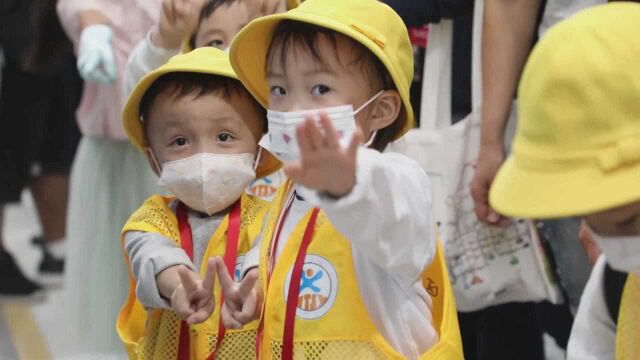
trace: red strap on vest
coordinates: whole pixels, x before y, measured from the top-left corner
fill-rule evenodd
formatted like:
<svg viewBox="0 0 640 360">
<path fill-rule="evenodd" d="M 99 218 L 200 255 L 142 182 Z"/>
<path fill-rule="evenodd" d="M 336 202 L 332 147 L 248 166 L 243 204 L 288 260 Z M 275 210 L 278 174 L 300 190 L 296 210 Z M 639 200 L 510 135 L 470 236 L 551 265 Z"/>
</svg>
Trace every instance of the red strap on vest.
<svg viewBox="0 0 640 360">
<path fill-rule="evenodd" d="M 225 265 L 230 274 L 234 273 L 237 256 L 240 230 L 241 214 L 241 205 L 239 200 L 233 206 L 228 219 L 227 238 L 224 259 Z M 180 202 L 177 207 L 177 216 L 180 235 L 180 241 L 182 249 L 184 249 L 189 258 L 193 260 L 193 244 L 191 228 L 188 222 L 188 210 L 184 204 Z M 190 344 L 189 325 L 185 321 L 181 321 L 178 351 L 178 360 L 190 360 Z M 226 331 L 222 322 L 219 318 L 219 326 L 216 346 L 213 352 L 209 355 L 208 359 L 214 359 L 220 347 Z M 222 307 L 224 299 L 221 295 L 220 303 Z"/>
<path fill-rule="evenodd" d="M 304 263 L 308 248 L 312 240 L 319 211 L 319 208 L 314 208 L 304 233 L 303 240 L 298 252 L 296 260 L 293 269 L 289 286 L 286 307 L 286 313 L 284 323 L 282 358 L 284 360 L 292 360 L 293 358 L 295 318 L 298 304 L 298 299 L 300 288 L 301 279 Z"/>
<path fill-rule="evenodd" d="M 269 262 L 267 270 L 266 283 L 267 285 L 264 291 L 268 288 L 269 283 L 272 272 L 275 265 L 275 260 L 281 232 L 285 221 L 293 204 L 295 193 L 292 193 L 288 200 L 284 210 L 277 223 L 277 227 L 271 245 L 270 243 Z M 255 347 L 256 359 L 260 360 L 260 350 L 262 341 L 264 322 L 264 301 L 263 303 L 263 307 L 256 335 Z"/>
</svg>

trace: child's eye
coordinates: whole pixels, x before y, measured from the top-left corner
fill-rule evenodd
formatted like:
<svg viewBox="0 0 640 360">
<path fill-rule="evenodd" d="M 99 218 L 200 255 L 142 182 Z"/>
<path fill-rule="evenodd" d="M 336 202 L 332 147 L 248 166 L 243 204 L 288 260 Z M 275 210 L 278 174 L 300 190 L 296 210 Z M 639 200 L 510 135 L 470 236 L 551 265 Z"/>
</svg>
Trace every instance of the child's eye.
<svg viewBox="0 0 640 360">
<path fill-rule="evenodd" d="M 286 91 L 283 87 L 279 86 L 272 86 L 270 90 L 271 94 L 275 96 L 282 96 L 286 95 Z"/>
<path fill-rule="evenodd" d="M 187 145 L 187 139 L 183 137 L 179 137 L 175 139 L 174 140 L 172 144 L 172 145 L 183 146 Z"/>
<path fill-rule="evenodd" d="M 232 135 L 228 133 L 221 133 L 217 135 L 217 140 L 221 142 L 227 142 L 231 140 L 232 139 Z"/>
<path fill-rule="evenodd" d="M 218 39 L 214 39 L 206 44 L 207 46 L 216 48 L 221 49 L 223 49 L 224 42 L 222 40 Z"/>
<path fill-rule="evenodd" d="M 323 95 L 330 91 L 330 89 L 328 86 L 324 85 L 315 85 L 312 89 L 312 94 L 315 95 Z"/>
</svg>

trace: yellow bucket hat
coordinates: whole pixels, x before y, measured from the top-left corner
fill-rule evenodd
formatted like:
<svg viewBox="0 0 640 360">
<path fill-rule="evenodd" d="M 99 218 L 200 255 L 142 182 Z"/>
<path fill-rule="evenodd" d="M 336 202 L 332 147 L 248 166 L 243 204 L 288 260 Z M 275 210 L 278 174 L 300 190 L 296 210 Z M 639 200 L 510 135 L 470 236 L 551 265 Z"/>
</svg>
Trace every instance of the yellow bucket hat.
<svg viewBox="0 0 640 360">
<path fill-rule="evenodd" d="M 410 86 L 413 79 L 413 52 L 406 27 L 400 17 L 384 3 L 373 0 L 306 0 L 298 7 L 282 14 L 277 14 L 256 19 L 251 22 L 237 35 L 232 44 L 230 54 L 232 66 L 245 86 L 263 106 L 267 106 L 269 91 L 266 73 L 267 68 L 266 59 L 274 30 L 281 21 L 288 20 L 306 23 L 336 31 L 364 45 L 381 61 L 389 72 L 402 99 L 406 116 L 405 126 L 396 137 L 396 139 L 415 126 L 414 116 L 410 101 Z"/>
<path fill-rule="evenodd" d="M 548 218 L 583 215 L 640 201 L 640 4 L 616 2 L 587 9 L 551 29 L 535 47 L 525 67 L 519 89 L 519 124 L 513 144 L 513 152 L 497 175 L 490 193 L 490 203 L 498 212 L 509 216 L 529 218 Z"/>
<path fill-rule="evenodd" d="M 151 72 L 139 81 L 126 103 L 123 113 L 123 125 L 130 142 L 138 149 L 143 152 L 148 145 L 145 139 L 140 112 L 140 103 L 145 93 L 157 79 L 166 74 L 179 72 L 198 73 L 221 76 L 238 80 L 238 79 L 229 62 L 228 56 L 224 51 L 209 47 L 197 49 L 188 53 L 174 56 L 164 65 Z M 282 164 L 266 150 L 262 148 L 261 159 L 256 171 L 256 177 L 265 176 L 277 170 Z"/>
</svg>

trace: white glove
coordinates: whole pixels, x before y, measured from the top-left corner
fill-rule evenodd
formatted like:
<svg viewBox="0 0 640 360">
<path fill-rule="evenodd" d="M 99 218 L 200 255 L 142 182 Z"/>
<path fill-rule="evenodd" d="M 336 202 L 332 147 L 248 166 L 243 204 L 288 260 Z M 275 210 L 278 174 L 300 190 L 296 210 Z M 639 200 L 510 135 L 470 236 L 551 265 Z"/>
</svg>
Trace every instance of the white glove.
<svg viewBox="0 0 640 360">
<path fill-rule="evenodd" d="M 82 78 L 87 81 L 93 81 L 104 84 L 111 84 L 116 80 L 117 72 L 114 56 L 111 44 L 112 32 L 110 26 L 99 24 L 101 25 L 92 25 L 85 28 L 81 34 L 79 43 L 77 68 Z"/>
</svg>

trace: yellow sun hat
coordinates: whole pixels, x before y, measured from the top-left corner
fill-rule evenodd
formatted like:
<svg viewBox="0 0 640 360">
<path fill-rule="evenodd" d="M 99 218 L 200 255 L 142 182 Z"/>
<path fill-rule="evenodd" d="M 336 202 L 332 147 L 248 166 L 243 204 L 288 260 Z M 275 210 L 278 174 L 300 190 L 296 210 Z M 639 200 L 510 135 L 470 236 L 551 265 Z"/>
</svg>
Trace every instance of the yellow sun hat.
<svg viewBox="0 0 640 360">
<path fill-rule="evenodd" d="M 165 64 L 148 74 L 140 80 L 129 97 L 123 112 L 123 125 L 130 142 L 143 153 L 148 145 L 145 138 L 140 111 L 140 103 L 145 94 L 155 81 L 165 74 L 182 72 L 207 74 L 220 76 L 238 80 L 238 79 L 229 62 L 228 55 L 222 51 L 211 47 L 207 47 L 194 50 L 188 53 L 174 56 Z M 281 164 L 276 158 L 263 148 L 260 163 L 256 171 L 257 177 L 265 176 L 279 169 Z"/>
<path fill-rule="evenodd" d="M 384 3 L 374 0 L 306 0 L 296 8 L 282 14 L 271 15 L 253 20 L 236 36 L 231 46 L 230 57 L 232 65 L 239 77 L 246 87 L 263 106 L 267 107 L 269 92 L 267 80 L 267 56 L 271 43 L 273 32 L 280 22 L 288 20 L 311 24 L 338 32 L 365 46 L 382 62 L 388 71 L 402 99 L 406 123 L 395 139 L 414 127 L 415 120 L 410 101 L 410 88 L 413 78 L 413 52 L 407 29 L 400 16 Z"/>
<path fill-rule="evenodd" d="M 640 200 L 640 4 L 617 2 L 590 8 L 579 13 L 548 31 L 534 49 L 525 67 L 519 88 L 519 124 L 513 144 L 513 152 L 498 173 L 490 192 L 490 203 L 499 213 L 509 216 L 529 218 L 549 218 L 582 215 L 617 207 Z"/>
</svg>

